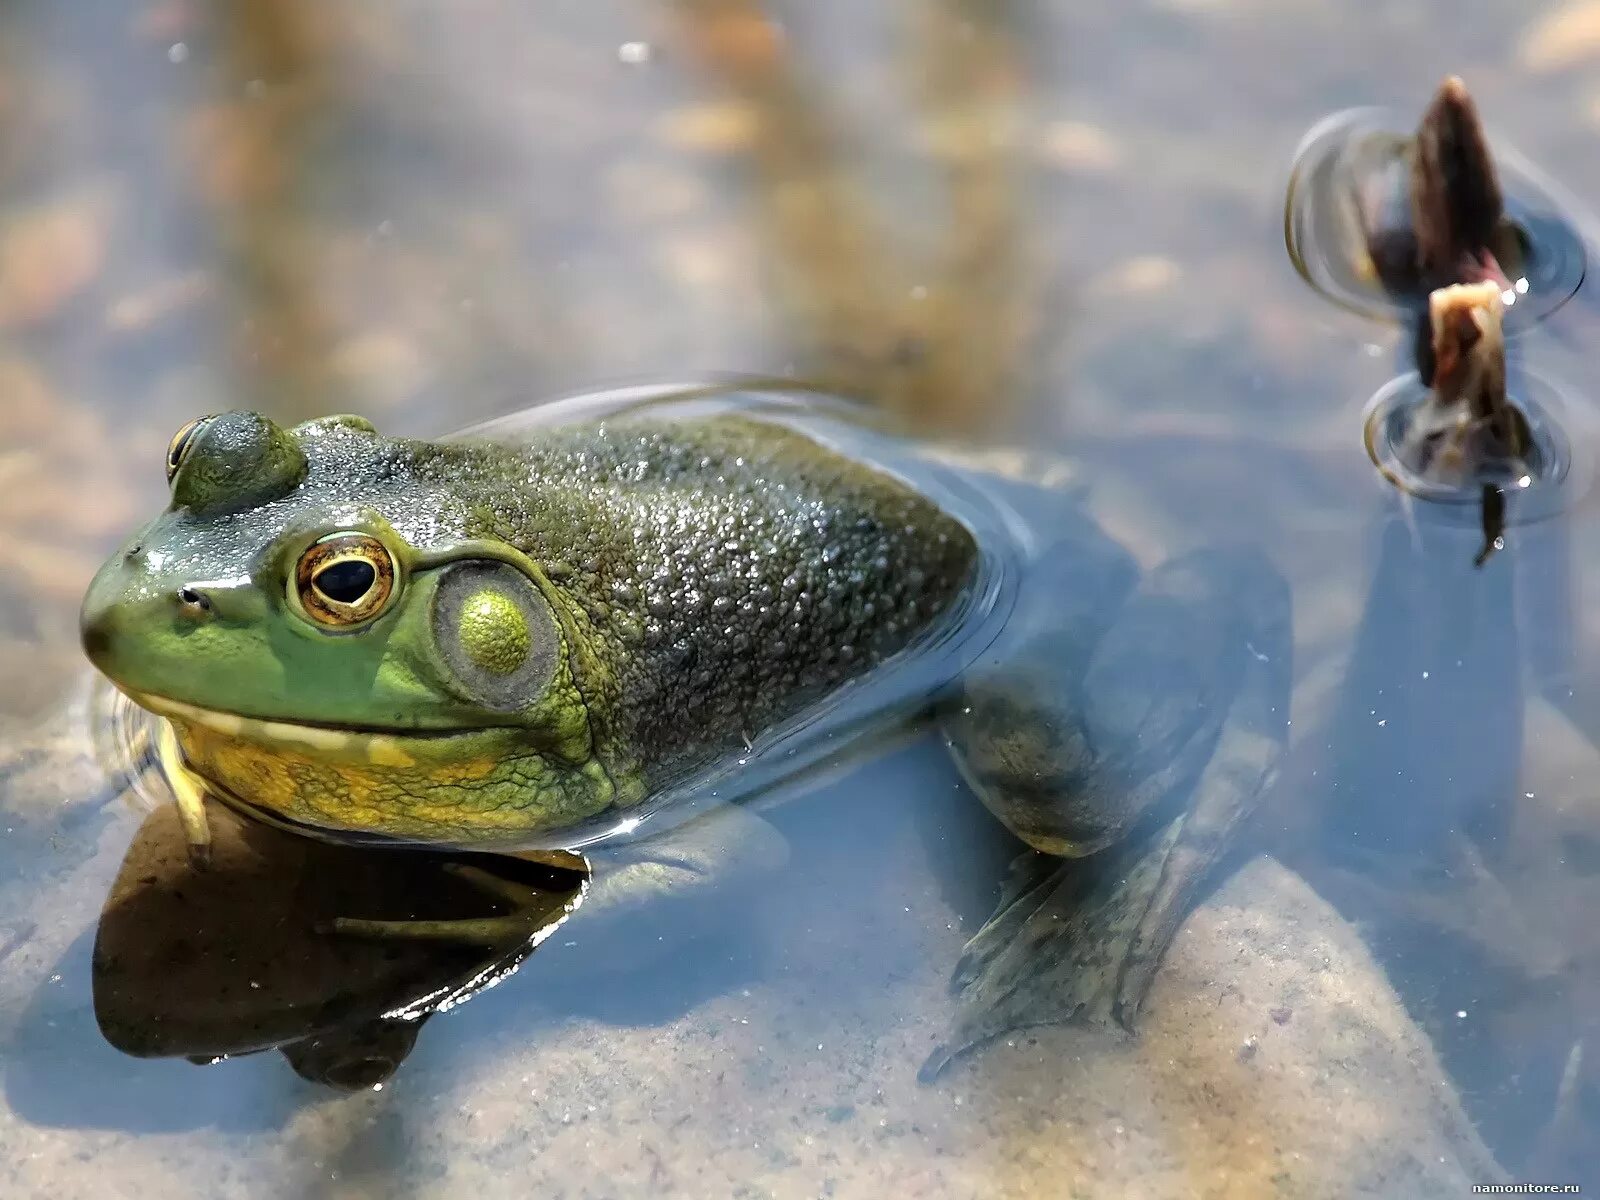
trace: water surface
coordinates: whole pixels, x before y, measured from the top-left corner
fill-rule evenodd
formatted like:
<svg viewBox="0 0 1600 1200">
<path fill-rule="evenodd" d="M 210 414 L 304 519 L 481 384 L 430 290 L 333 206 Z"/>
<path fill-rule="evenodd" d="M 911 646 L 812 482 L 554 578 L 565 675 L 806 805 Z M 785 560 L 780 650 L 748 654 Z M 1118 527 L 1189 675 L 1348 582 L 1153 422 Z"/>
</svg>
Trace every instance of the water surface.
<svg viewBox="0 0 1600 1200">
<path fill-rule="evenodd" d="M 1443 74 L 1465 76 L 1495 134 L 1585 200 L 1600 187 L 1591 8 L 1422 3 L 1368 14 L 1330 3 L 922 4 L 316 3 L 18 3 L 0 19 L 0 653 L 0 1189 L 7 1195 L 633 1195 L 1455 1195 L 1494 1176 L 1594 1183 L 1600 811 L 1592 791 L 1600 717 L 1586 604 L 1600 559 L 1586 490 L 1559 520 L 1514 529 L 1509 551 L 1475 572 L 1473 524 L 1398 506 L 1361 447 L 1362 407 L 1395 373 L 1399 332 L 1326 305 L 1297 278 L 1281 246 L 1281 198 L 1298 138 L 1328 111 L 1365 103 L 1416 113 Z M 1144 564 L 1218 538 L 1260 544 L 1292 587 L 1295 609 L 1293 736 L 1284 771 L 1222 889 L 1182 934 L 1137 1043 L 1070 1028 L 1006 1038 L 927 1087 L 914 1073 L 949 1021 L 948 969 L 993 902 L 1014 848 L 928 741 L 900 747 L 783 812 L 791 859 L 760 905 L 659 962 L 590 954 L 576 922 L 500 986 L 426 1024 L 409 1059 L 381 1090 L 344 1094 L 302 1080 L 274 1053 L 200 1066 L 120 1054 L 96 1030 L 90 960 L 100 908 L 147 814 L 114 797 L 93 758 L 76 605 L 99 559 L 164 501 L 161 464 L 170 433 L 196 413 L 252 405 L 283 421 L 353 409 L 394 433 L 439 434 L 570 390 L 709 370 L 788 376 L 860 396 L 938 434 L 1061 449 L 1096 483 L 1098 515 Z M 1576 302 L 1523 343 L 1524 364 L 1563 391 L 1581 441 L 1593 406 L 1590 307 Z"/>
</svg>

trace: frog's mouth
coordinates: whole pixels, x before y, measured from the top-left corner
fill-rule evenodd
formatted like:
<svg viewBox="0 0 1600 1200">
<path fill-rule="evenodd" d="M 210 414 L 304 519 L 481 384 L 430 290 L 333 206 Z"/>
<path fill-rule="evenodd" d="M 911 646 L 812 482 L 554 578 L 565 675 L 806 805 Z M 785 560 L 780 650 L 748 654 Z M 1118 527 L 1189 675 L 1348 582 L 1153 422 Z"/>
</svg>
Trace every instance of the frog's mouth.
<svg viewBox="0 0 1600 1200">
<path fill-rule="evenodd" d="M 332 761 L 404 768 L 418 765 L 416 751 L 421 747 L 442 748 L 455 739 L 466 741 L 496 731 L 492 729 L 409 730 L 402 733 L 388 730 L 326 726 L 249 716 L 196 706 L 152 693 L 122 689 L 137 706 L 187 727 L 198 727 L 231 740 Z"/>
</svg>

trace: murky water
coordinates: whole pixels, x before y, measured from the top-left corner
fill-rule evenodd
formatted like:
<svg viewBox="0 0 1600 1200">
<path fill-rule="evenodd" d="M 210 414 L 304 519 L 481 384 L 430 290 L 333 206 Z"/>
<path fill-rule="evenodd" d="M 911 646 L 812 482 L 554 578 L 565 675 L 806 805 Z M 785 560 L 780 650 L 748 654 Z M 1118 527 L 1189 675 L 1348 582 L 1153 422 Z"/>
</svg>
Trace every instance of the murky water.
<svg viewBox="0 0 1600 1200">
<path fill-rule="evenodd" d="M 0 1191 L 7 1195 L 1462 1195 L 1471 1182 L 1600 1180 L 1600 710 L 1588 613 L 1599 567 L 1591 279 L 1573 303 L 1517 340 L 1514 385 L 1559 403 L 1570 442 L 1569 503 L 1473 569 L 1474 514 L 1399 505 L 1361 441 L 1366 402 L 1397 373 L 1398 330 L 1325 303 L 1296 274 L 1282 246 L 1289 159 L 1306 129 L 1352 105 L 1416 113 L 1451 71 L 1469 83 L 1498 143 L 1540 168 L 1582 206 L 1600 190 L 1600 17 L 1591 6 L 16 3 L 0 13 Z M 282 420 L 358 410 L 392 433 L 430 435 L 580 388 L 742 370 L 803 380 L 868 399 L 931 434 L 1061 450 L 1110 533 L 1150 570 L 1174 554 L 1226 540 L 1263 548 L 1295 605 L 1290 743 L 1274 786 L 1157 974 L 1137 1039 L 1082 1026 L 1011 1033 L 921 1084 L 917 1070 L 956 1015 L 946 984 L 967 940 L 989 916 L 1016 851 L 930 737 L 821 780 L 773 818 L 787 859 L 666 950 L 585 932 L 582 908 L 498 987 L 399 1031 L 373 1013 L 449 992 L 505 964 L 453 950 L 333 949 L 285 932 L 307 914 L 454 916 L 483 902 L 432 859 L 367 886 L 364 859 L 220 820 L 211 875 L 188 874 L 172 815 L 120 799 L 96 754 L 77 610 L 101 559 L 163 504 L 167 438 L 185 419 L 229 406 Z M 327 1065 L 404 1063 L 378 1090 L 336 1091 L 301 1076 L 274 1052 L 193 1066 L 201 1058 L 324 1034 L 295 1050 L 301 1074 L 364 1083 Z"/>
</svg>

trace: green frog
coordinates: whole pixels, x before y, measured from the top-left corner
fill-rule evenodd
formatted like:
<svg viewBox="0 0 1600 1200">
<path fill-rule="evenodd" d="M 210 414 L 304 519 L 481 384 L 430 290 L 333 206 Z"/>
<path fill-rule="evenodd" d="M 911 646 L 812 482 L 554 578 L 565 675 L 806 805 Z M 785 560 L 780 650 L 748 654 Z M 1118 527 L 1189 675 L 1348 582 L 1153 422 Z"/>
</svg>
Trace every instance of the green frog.
<svg viewBox="0 0 1600 1200">
<path fill-rule="evenodd" d="M 1255 548 L 1201 547 L 1145 569 L 1094 520 L 1090 493 L 1067 463 L 1038 454 L 976 451 L 908 438 L 829 398 L 762 388 L 642 389 L 571 400 L 437 442 L 384 437 L 362 417 L 331 416 L 286 429 L 250 411 L 204 416 L 177 432 L 166 456 L 171 502 L 96 575 L 82 607 L 83 643 L 92 662 L 155 723 L 194 853 L 204 858 L 206 795 L 254 817 L 313 836 L 529 857 L 593 869 L 580 920 L 667 923 L 731 875 L 761 876 L 784 852 L 760 810 L 810 770 L 883 740 L 884 731 L 933 722 L 974 793 L 1028 848 L 955 972 L 959 1027 L 929 1066 L 1006 1029 L 1079 1017 L 1132 1027 L 1156 964 L 1208 873 L 1272 776 L 1286 736 L 1291 638 L 1287 587 Z M 345 934 L 493 942 L 529 933 L 516 914 L 480 920 L 336 923 Z"/>
</svg>

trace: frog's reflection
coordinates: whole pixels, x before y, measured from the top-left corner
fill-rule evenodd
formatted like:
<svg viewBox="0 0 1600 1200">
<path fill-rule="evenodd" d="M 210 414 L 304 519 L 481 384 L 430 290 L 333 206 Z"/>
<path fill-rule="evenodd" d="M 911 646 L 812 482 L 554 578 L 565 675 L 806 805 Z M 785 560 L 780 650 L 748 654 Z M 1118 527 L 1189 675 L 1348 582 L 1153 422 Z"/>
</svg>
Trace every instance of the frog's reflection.
<svg viewBox="0 0 1600 1200">
<path fill-rule="evenodd" d="M 488 864 L 496 876 L 533 891 L 541 898 L 526 940 L 484 948 L 453 941 L 379 940 L 330 935 L 326 926 L 337 917 L 441 920 L 499 915 L 508 904 L 453 870 L 449 855 L 352 847 L 315 841 L 241 819 L 214 804 L 209 806 L 214 848 L 210 870 L 193 870 L 176 809 L 169 804 L 150 813 L 133 841 L 100 918 L 93 959 L 94 1005 L 100 1029 L 112 1046 L 138 1057 L 186 1057 L 198 1063 L 277 1047 L 300 1076 L 338 1088 L 368 1088 L 388 1078 L 409 1054 L 426 1019 L 506 977 L 577 907 L 584 880 L 578 873 L 506 858 Z"/>
</svg>

